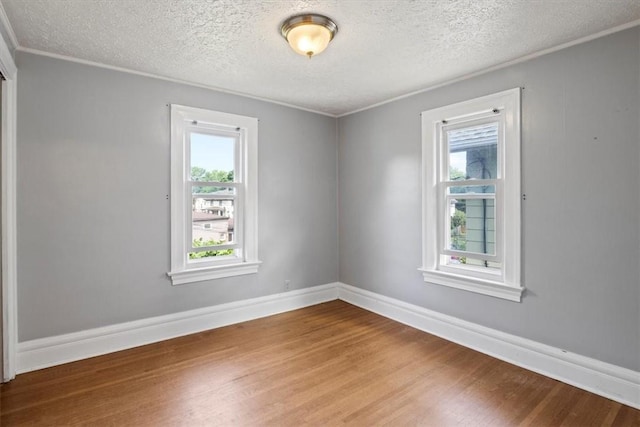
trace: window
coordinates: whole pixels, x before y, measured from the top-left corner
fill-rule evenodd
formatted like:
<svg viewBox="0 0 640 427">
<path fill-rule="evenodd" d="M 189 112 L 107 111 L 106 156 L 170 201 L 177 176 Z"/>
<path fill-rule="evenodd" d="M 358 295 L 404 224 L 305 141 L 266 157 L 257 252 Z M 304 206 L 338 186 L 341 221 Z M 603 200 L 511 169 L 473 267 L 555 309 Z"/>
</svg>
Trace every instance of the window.
<svg viewBox="0 0 640 427">
<path fill-rule="evenodd" d="M 171 270 L 168 274 L 174 285 L 225 277 L 256 273 L 260 263 L 257 257 L 257 119 L 236 115 L 176 105 L 171 105 Z"/>
<path fill-rule="evenodd" d="M 423 112 L 422 117 L 423 145 L 423 265 L 422 269 L 425 282 L 443 285 L 520 302 L 523 289 L 520 284 L 520 91 L 518 88 L 460 103 Z"/>
</svg>

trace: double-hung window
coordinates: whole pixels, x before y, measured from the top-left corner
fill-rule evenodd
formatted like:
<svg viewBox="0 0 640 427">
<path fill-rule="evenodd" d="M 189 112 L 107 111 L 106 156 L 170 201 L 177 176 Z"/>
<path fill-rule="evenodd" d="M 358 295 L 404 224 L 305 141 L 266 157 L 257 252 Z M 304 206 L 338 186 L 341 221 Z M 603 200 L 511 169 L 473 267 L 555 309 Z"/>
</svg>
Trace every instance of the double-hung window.
<svg viewBox="0 0 640 427">
<path fill-rule="evenodd" d="M 171 270 L 168 274 L 174 285 L 253 273 L 258 270 L 257 244 L 257 119 L 243 116 L 176 105 L 171 105 Z"/>
<path fill-rule="evenodd" d="M 422 112 L 423 146 L 423 265 L 421 269 L 425 281 L 516 301 L 520 301 L 523 289 L 520 281 L 520 88 L 460 103 Z"/>
</svg>

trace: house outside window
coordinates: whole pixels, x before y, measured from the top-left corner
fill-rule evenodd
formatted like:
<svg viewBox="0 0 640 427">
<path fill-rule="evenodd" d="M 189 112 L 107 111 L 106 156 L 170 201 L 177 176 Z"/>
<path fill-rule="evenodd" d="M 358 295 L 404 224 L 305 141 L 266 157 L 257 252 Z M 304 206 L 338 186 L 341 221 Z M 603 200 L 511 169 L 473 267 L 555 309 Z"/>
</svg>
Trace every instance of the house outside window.
<svg viewBox="0 0 640 427">
<path fill-rule="evenodd" d="M 256 273 L 260 263 L 257 256 L 257 119 L 243 116 L 177 105 L 171 105 L 171 270 L 168 274 L 174 285 L 240 275 Z"/>
<path fill-rule="evenodd" d="M 520 302 L 523 289 L 521 285 L 520 262 L 520 88 L 422 112 L 423 145 L 423 265 L 421 269 L 425 282 L 448 286 Z"/>
</svg>

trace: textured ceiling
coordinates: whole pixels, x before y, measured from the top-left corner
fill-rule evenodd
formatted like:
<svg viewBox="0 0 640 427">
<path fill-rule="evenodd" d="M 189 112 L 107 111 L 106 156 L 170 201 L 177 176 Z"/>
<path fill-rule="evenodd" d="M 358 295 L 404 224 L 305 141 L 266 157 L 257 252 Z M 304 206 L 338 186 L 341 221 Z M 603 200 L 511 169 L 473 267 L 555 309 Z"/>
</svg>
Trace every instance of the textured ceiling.
<svg viewBox="0 0 640 427">
<path fill-rule="evenodd" d="M 172 78 L 285 103 L 333 115 L 340 115 L 443 82 L 640 19 L 640 0 L 366 0 L 301 1 L 273 0 L 1 0 L 21 48 L 38 50 Z M 327 50 L 311 60 L 293 53 L 279 33 L 279 25 L 286 17 L 303 12 L 315 12 L 330 16 L 338 24 L 339 32 Z"/>
</svg>

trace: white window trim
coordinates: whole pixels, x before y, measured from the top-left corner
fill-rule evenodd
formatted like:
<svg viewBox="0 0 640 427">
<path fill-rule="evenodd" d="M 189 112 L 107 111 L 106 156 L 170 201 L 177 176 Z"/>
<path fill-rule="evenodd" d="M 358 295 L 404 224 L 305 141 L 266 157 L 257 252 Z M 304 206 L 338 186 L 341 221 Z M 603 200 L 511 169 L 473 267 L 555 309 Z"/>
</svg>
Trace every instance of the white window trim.
<svg viewBox="0 0 640 427">
<path fill-rule="evenodd" d="M 257 177 L 257 157 L 258 119 L 249 117 L 178 105 L 171 105 L 171 271 L 167 273 L 174 285 L 256 273 L 261 262 L 258 258 Z M 208 261 L 188 262 L 187 237 L 191 235 L 188 209 L 191 209 L 191 196 L 188 181 L 191 172 L 187 170 L 188 161 L 187 132 L 188 124 L 194 121 L 203 124 L 232 127 L 238 129 L 242 135 L 240 155 L 241 177 L 237 186 L 241 186 L 242 204 L 243 211 L 241 233 L 242 258 L 232 257 L 222 257 Z"/>
<path fill-rule="evenodd" d="M 510 90 L 422 112 L 422 174 L 423 190 L 422 207 L 423 211 L 422 226 L 423 232 L 422 236 L 423 264 L 421 268 L 425 282 L 456 288 L 513 301 L 520 302 L 524 289 L 521 285 L 521 213 L 520 190 L 520 87 Z M 501 236 L 496 236 L 500 241 L 502 257 L 502 265 L 501 274 L 491 275 L 478 273 L 462 268 L 442 267 L 439 261 L 444 248 L 440 248 L 442 216 L 439 212 L 439 200 L 438 187 L 441 161 L 441 127 L 444 119 L 447 123 L 463 122 L 474 119 L 497 108 L 504 115 L 503 146 L 504 151 L 498 153 L 501 170 L 504 177 L 502 211 L 495 214 L 502 218 Z"/>
</svg>

